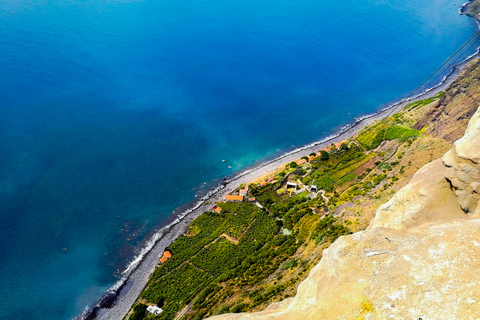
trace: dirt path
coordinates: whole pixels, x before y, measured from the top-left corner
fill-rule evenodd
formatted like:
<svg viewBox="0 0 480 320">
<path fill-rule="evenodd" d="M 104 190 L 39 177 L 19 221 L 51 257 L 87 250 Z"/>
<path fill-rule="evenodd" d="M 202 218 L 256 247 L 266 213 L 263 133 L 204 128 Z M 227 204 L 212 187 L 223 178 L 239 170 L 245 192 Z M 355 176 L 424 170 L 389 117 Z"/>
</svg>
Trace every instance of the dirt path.
<svg viewBox="0 0 480 320">
<path fill-rule="evenodd" d="M 225 238 L 232 243 L 236 245 L 238 245 L 239 241 L 236 239 L 227 235 L 228 234 L 222 233 L 220 236 Z"/>
</svg>

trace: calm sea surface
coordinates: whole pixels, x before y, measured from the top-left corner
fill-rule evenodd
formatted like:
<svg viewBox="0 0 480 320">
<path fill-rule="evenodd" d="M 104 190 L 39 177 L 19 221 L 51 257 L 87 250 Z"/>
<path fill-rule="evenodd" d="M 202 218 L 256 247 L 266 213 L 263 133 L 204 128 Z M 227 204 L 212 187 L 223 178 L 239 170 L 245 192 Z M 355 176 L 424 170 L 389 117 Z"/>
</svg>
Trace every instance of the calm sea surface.
<svg viewBox="0 0 480 320">
<path fill-rule="evenodd" d="M 131 0 L 0 0 L 0 319 L 70 319 L 96 301 L 117 279 L 114 274 L 131 260 L 139 243 L 156 227 L 166 223 L 174 209 L 193 200 L 195 193 L 210 189 L 213 181 L 290 149 L 325 137 L 360 115 L 374 112 L 383 105 L 409 93 L 477 31 L 477 25 L 472 20 L 458 14 L 459 2 L 452 0 L 339 0 L 335 1 L 317 0 L 201 0 Z"/>
</svg>

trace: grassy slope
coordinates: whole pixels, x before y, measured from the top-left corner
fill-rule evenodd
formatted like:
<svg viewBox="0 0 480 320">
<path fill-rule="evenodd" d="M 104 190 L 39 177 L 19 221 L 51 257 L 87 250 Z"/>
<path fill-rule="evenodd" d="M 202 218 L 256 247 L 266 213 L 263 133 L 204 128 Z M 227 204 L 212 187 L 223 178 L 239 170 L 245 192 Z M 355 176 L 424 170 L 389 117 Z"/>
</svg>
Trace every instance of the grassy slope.
<svg viewBox="0 0 480 320">
<path fill-rule="evenodd" d="M 222 213 L 206 213 L 195 220 L 186 234 L 175 241 L 169 248 L 174 257 L 157 268 L 131 314 L 129 319 L 172 319 L 176 316 L 182 319 L 201 319 L 207 316 L 228 312 L 254 311 L 263 309 L 269 304 L 294 295 L 298 285 L 307 275 L 309 271 L 320 259 L 323 250 L 340 235 L 364 229 L 373 217 L 377 208 L 408 182 L 416 171 L 425 164 L 442 156 L 451 146 L 451 142 L 463 134 L 469 117 L 479 104 L 480 89 L 480 66 L 475 61 L 445 94 L 438 95 L 435 99 L 424 100 L 408 105 L 402 112 L 362 130 L 349 144 L 349 149 L 330 152 L 330 159 L 322 161 L 318 158 L 296 168 L 283 169 L 275 177 L 276 183 L 268 183 L 264 186 L 252 184 L 249 191 L 266 209 L 262 210 L 252 204 L 242 203 L 221 203 Z M 286 180 L 307 184 L 313 183 L 325 191 L 328 202 L 319 194 L 315 197 L 307 191 L 293 197 L 285 188 Z M 157 317 L 144 313 L 145 305 L 154 303 L 164 306 L 165 312 Z M 282 227 L 293 231 L 290 236 L 283 235 Z"/>
</svg>

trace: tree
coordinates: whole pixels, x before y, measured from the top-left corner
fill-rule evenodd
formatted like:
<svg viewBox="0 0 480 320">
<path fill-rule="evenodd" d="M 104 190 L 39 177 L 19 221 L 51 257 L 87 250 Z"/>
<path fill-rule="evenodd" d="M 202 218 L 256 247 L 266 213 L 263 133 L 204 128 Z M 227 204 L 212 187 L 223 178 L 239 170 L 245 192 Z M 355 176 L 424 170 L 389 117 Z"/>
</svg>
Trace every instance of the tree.
<svg viewBox="0 0 480 320">
<path fill-rule="evenodd" d="M 320 158 L 320 160 L 325 161 L 330 159 L 329 153 L 324 150 L 321 150 L 320 153 L 321 153 Z"/>
<path fill-rule="evenodd" d="M 299 165 L 294 161 L 291 162 L 287 165 L 291 168 L 295 168 Z"/>
<path fill-rule="evenodd" d="M 164 306 L 165 302 L 165 298 L 164 297 L 160 297 L 157 299 L 157 303 L 156 303 L 158 307 L 162 308 Z"/>
<path fill-rule="evenodd" d="M 306 156 L 305 156 L 300 159 L 305 159 L 308 163 L 309 160 L 310 159 Z"/>
<path fill-rule="evenodd" d="M 314 157 L 318 154 L 315 153 L 313 152 L 309 154 L 309 156 Z"/>
<path fill-rule="evenodd" d="M 140 320 L 144 318 L 146 314 L 147 305 L 142 304 L 138 304 L 134 307 L 134 311 L 130 319 L 136 320 Z"/>
<path fill-rule="evenodd" d="M 348 144 L 346 143 L 342 143 L 340 149 L 344 151 L 346 151 L 350 148 L 348 148 Z"/>
<path fill-rule="evenodd" d="M 302 176 L 308 171 L 303 170 L 301 167 L 297 167 L 293 172 L 295 174 L 301 176 Z"/>
</svg>

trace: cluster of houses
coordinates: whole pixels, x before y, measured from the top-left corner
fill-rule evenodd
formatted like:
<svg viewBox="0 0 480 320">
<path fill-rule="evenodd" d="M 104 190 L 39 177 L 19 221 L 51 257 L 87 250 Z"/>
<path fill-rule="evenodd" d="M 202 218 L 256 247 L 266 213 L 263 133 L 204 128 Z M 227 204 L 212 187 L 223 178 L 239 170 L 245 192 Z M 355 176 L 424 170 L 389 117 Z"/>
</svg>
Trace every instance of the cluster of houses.
<svg viewBox="0 0 480 320">
<path fill-rule="evenodd" d="M 341 147 L 343 143 L 344 142 L 339 142 L 335 144 L 332 143 L 333 146 L 334 144 L 335 148 L 331 147 L 328 147 L 321 150 L 323 151 L 327 151 L 327 152 L 336 150 L 341 148 Z"/>
<path fill-rule="evenodd" d="M 321 150 L 322 151 L 330 152 L 341 148 L 343 142 L 338 142 L 340 143 L 333 144 Z M 296 161 L 297 166 L 298 165 L 302 165 L 306 163 L 307 161 L 305 158 L 303 158 Z M 315 159 L 321 155 L 320 153 L 316 153 L 313 157 L 313 155 L 308 157 L 308 161 Z"/>
<path fill-rule="evenodd" d="M 255 203 L 258 206 L 262 206 L 256 201 L 255 197 L 248 197 L 249 186 L 248 185 L 243 188 L 239 190 L 238 194 L 234 194 L 226 195 L 224 200 L 227 202 L 243 202 L 243 201 Z M 310 156 L 309 155 L 308 160 L 305 157 L 296 161 L 296 164 L 300 166 L 320 156 L 320 152 Z M 343 142 L 339 142 L 321 150 L 322 151 L 330 152 L 341 148 Z M 286 189 L 295 189 L 296 192 L 301 186 L 294 182 L 288 181 L 286 184 Z M 261 182 L 260 181 L 259 186 L 264 186 L 268 183 L 274 183 L 279 182 L 272 176 Z M 312 184 L 306 187 L 311 192 L 318 192 L 317 186 Z M 212 210 L 219 213 L 222 212 L 222 207 L 214 206 Z"/>
<path fill-rule="evenodd" d="M 249 186 L 248 185 L 241 189 L 239 190 L 238 195 L 226 195 L 225 200 L 225 201 L 230 202 L 241 202 L 245 201 L 250 202 L 254 202 L 256 201 L 255 197 L 248 197 Z"/>
<path fill-rule="evenodd" d="M 259 205 L 256 201 L 256 197 L 248 197 L 248 193 L 249 187 L 248 185 L 244 188 L 239 190 L 238 195 L 236 194 L 230 194 L 225 196 L 224 201 L 227 202 L 248 202 L 255 203 L 258 207 Z M 220 213 L 222 212 L 222 208 L 218 206 L 214 205 L 212 209 L 214 211 Z"/>
</svg>

